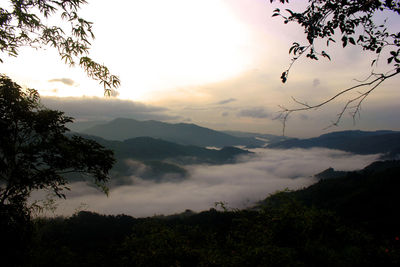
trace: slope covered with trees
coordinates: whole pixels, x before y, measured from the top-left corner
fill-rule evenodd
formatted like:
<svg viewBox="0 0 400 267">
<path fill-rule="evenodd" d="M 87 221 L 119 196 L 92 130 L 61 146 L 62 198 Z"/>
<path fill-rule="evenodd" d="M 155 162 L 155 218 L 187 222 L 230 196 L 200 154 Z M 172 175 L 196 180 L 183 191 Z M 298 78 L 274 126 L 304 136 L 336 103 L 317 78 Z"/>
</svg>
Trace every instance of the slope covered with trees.
<svg viewBox="0 0 400 267">
<path fill-rule="evenodd" d="M 213 208 L 207 211 L 196 213 L 189 210 L 179 214 L 146 218 L 133 218 L 125 215 L 107 216 L 89 212 L 80 212 L 69 218 L 37 219 L 35 224 L 36 234 L 32 248 L 32 261 L 41 266 L 216 266 L 398 266 L 400 258 L 400 247 L 397 208 L 400 203 L 397 192 L 400 170 L 400 163 L 393 162 L 377 162 L 359 172 L 349 173 L 343 178 L 324 180 L 311 187 L 294 192 L 281 192 L 268 197 L 258 208 L 247 210 L 231 210 L 221 203 L 216 207 L 222 207 L 221 212 Z"/>
<path fill-rule="evenodd" d="M 318 137 L 306 139 L 292 139 L 268 145 L 268 148 L 288 149 L 291 148 L 304 148 L 321 147 L 341 150 L 358 154 L 374 154 L 381 153 L 390 155 L 395 158 L 395 152 L 399 150 L 400 146 L 400 133 L 392 131 L 376 131 L 372 132 L 362 131 L 343 131 L 339 132 L 334 132 L 322 135 Z"/>
<path fill-rule="evenodd" d="M 122 140 L 138 137 L 148 137 L 157 138 L 184 145 L 192 145 L 205 147 L 210 146 L 219 147 L 241 145 L 249 147 L 261 147 L 266 143 L 251 137 L 237 137 L 203 127 L 193 124 L 182 123 L 174 124 L 157 121 L 141 121 L 125 118 L 119 118 L 105 124 L 97 125 L 83 131 L 84 134 L 99 136 L 106 139 L 124 141 Z"/>
<path fill-rule="evenodd" d="M 31 230 L 31 213 L 34 208 L 42 208 L 38 203 L 32 206 L 27 201 L 34 190 L 41 190 L 52 192 L 56 197 L 65 198 L 64 190 L 68 190 L 67 174 L 76 174 L 89 178 L 107 194 L 106 184 L 109 179 L 109 171 L 114 163 L 113 152 L 105 148 L 93 140 L 83 138 L 79 136 L 65 136 L 68 129 L 64 126 L 73 119 L 66 116 L 60 111 L 47 109 L 41 105 L 38 91 L 31 89 L 24 90 L 5 75 L 0 75 L 0 127 L 1 131 L 0 140 L 0 234 L 6 247 L 0 252 L 10 258 L 15 257 L 15 266 L 24 258 L 27 249 L 26 244 L 29 239 Z"/>
<path fill-rule="evenodd" d="M 207 164 L 214 165 L 236 163 L 240 156 L 252 155 L 253 153 L 249 151 L 233 147 L 225 147 L 219 150 L 190 145 L 182 145 L 162 140 L 149 137 L 141 137 L 133 138 L 122 141 L 111 141 L 96 136 L 80 135 L 88 139 L 91 139 L 95 141 L 114 152 L 116 162 L 111 172 L 112 176 L 111 185 L 115 184 L 119 185 L 133 182 L 126 177 L 137 175 L 144 179 L 156 181 L 173 180 L 180 180 L 186 178 L 188 173 L 184 165 L 193 164 Z M 69 176 L 72 181 L 81 180 L 81 176 Z"/>
</svg>

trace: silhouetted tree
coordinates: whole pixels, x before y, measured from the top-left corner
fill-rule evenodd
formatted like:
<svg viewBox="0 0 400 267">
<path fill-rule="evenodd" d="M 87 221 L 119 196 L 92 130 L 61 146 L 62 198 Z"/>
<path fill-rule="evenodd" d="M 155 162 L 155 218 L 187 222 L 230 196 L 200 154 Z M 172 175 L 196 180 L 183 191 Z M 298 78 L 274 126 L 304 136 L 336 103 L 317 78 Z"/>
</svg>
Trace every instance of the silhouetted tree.
<svg viewBox="0 0 400 267">
<path fill-rule="evenodd" d="M 68 181 L 65 175 L 76 174 L 83 175 L 94 178 L 94 182 L 104 191 L 107 192 L 106 183 L 109 179 L 108 172 L 114 164 L 113 152 L 106 149 L 94 141 L 77 136 L 68 137 L 64 134 L 69 130 L 64 126 L 73 119 L 66 116 L 60 111 L 47 109 L 41 105 L 38 91 L 31 89 L 23 90 L 20 86 L 4 75 L 0 75 L 0 127 L 1 131 L 0 140 L 0 225 L 2 240 L 20 245 L 24 243 L 26 233 L 30 220 L 30 211 L 27 202 L 32 191 L 41 189 L 52 191 L 59 197 L 65 197 L 63 190 L 67 188 Z M 8 244 L 9 252 L 18 252 L 19 250 Z"/>
<path fill-rule="evenodd" d="M 79 8 L 88 2 L 85 0 L 12 0 L 4 1 L 0 2 L 0 51 L 11 56 L 18 56 L 18 48 L 26 46 L 37 48 L 48 46 L 56 48 L 61 59 L 67 64 L 71 66 L 78 64 L 84 69 L 88 76 L 98 81 L 103 85 L 106 93 L 110 94 L 112 88 L 117 88 L 120 82 L 118 77 L 110 73 L 107 67 L 92 60 L 88 55 L 92 40 L 95 38 L 92 29 L 92 22 L 87 21 L 79 15 Z M 49 18 L 56 19 L 56 24 L 49 24 Z"/>
<path fill-rule="evenodd" d="M 359 114 L 362 102 L 379 86 L 386 80 L 400 74 L 400 33 L 396 29 L 391 31 L 386 24 L 386 20 L 380 25 L 375 24 L 377 15 L 382 12 L 389 12 L 400 16 L 400 2 L 392 0 L 329 0 L 325 1 L 317 0 L 309 0 L 305 10 L 295 11 L 287 8 L 283 14 L 279 8 L 275 9 L 273 16 L 278 16 L 284 19 L 284 23 L 295 22 L 303 28 L 307 38 L 306 45 L 295 41 L 289 51 L 293 56 L 292 61 L 287 70 L 282 73 L 281 78 L 283 84 L 287 81 L 290 69 L 295 62 L 304 55 L 308 58 L 314 60 L 324 57 L 330 60 L 330 56 L 325 51 L 317 49 L 315 45 L 323 46 L 318 41 L 326 42 L 326 46 L 340 38 L 343 48 L 349 45 L 360 46 L 363 50 L 375 52 L 376 56 L 371 63 L 372 70 L 368 78 L 351 87 L 345 89 L 317 104 L 311 104 L 293 99 L 299 106 L 295 108 L 282 107 L 282 118 L 284 125 L 289 115 L 293 112 L 315 109 L 320 107 L 351 91 L 358 90 L 359 94 L 355 97 L 348 99 L 332 125 L 337 125 L 346 111 L 350 111 L 353 119 Z M 381 73 L 377 73 L 373 70 L 381 59 L 386 60 L 388 71 Z M 282 3 L 289 3 L 289 0 L 278 0 Z"/>
</svg>

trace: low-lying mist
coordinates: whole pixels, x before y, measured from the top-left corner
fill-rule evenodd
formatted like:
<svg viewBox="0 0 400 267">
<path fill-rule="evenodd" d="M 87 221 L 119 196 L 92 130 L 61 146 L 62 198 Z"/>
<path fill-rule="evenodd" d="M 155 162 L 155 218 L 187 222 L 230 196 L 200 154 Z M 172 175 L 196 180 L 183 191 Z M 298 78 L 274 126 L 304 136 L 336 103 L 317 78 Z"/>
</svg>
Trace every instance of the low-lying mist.
<svg viewBox="0 0 400 267">
<path fill-rule="evenodd" d="M 242 208 L 250 206 L 256 202 L 265 198 L 270 194 L 286 188 L 293 189 L 299 189 L 310 185 L 317 180 L 312 176 L 332 166 L 336 170 L 343 170 L 347 171 L 361 169 L 377 159 L 379 155 L 355 155 L 341 151 L 317 148 L 308 150 L 300 149 L 283 150 L 261 149 L 255 149 L 256 156 L 240 158 L 239 163 L 214 166 L 204 165 L 193 165 L 184 167 L 190 172 L 188 178 L 182 181 L 171 181 L 158 183 L 142 179 L 136 176 L 128 177 L 133 180 L 133 185 L 126 185 L 112 188 L 108 197 L 96 189 L 81 182 L 72 184 L 71 190 L 67 195 L 67 200 L 61 200 L 55 214 L 60 215 L 70 215 L 83 207 L 88 210 L 104 214 L 127 214 L 137 217 L 159 215 L 167 215 L 182 212 L 186 209 L 196 211 L 207 210 L 213 206 L 215 202 L 225 202 L 229 208 Z"/>
</svg>

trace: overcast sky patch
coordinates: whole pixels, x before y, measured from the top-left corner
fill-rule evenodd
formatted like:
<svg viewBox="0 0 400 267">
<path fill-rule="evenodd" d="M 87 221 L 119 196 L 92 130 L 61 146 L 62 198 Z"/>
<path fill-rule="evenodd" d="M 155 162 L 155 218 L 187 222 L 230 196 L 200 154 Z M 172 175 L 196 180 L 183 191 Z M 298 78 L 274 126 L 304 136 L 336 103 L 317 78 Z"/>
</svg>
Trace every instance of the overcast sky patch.
<svg viewBox="0 0 400 267">
<path fill-rule="evenodd" d="M 269 118 L 271 114 L 267 112 L 264 108 L 260 107 L 254 107 L 256 108 L 243 109 L 236 115 L 239 117 L 243 117 L 260 118 Z"/>
<path fill-rule="evenodd" d="M 234 98 L 228 98 L 230 99 L 226 99 L 218 102 L 216 104 L 222 105 L 227 104 L 238 100 Z"/>
<path fill-rule="evenodd" d="M 321 82 L 319 82 L 321 81 L 317 78 L 313 80 L 313 87 L 315 87 L 319 86 Z"/>
<path fill-rule="evenodd" d="M 67 78 L 55 78 L 57 79 L 52 79 L 47 82 L 60 82 L 68 86 L 71 86 L 75 85 L 75 81 L 71 79 Z"/>
<path fill-rule="evenodd" d="M 159 120 L 163 121 L 168 120 L 175 120 L 181 118 L 181 117 L 174 114 L 170 114 L 167 108 L 145 104 L 128 100 L 123 100 L 114 98 L 80 97 L 68 97 L 64 98 L 54 97 L 42 97 L 41 100 L 44 105 L 49 108 L 63 111 L 66 115 L 74 117 L 77 120 L 108 120 L 121 117 L 142 120 Z"/>
</svg>

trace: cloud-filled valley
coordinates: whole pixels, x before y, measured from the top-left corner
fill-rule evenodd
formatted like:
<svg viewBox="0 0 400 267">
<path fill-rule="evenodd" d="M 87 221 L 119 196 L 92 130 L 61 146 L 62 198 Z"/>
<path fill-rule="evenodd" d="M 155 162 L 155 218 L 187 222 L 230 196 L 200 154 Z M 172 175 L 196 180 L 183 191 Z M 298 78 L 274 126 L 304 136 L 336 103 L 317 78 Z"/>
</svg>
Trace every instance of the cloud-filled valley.
<svg viewBox="0 0 400 267">
<path fill-rule="evenodd" d="M 239 159 L 238 163 L 221 165 L 192 165 L 184 167 L 191 173 L 187 179 L 181 181 L 155 182 L 142 179 L 137 176 L 127 177 L 133 181 L 132 185 L 125 185 L 111 188 L 109 197 L 82 182 L 71 184 L 71 191 L 67 193 L 67 200 L 60 200 L 56 214 L 69 215 L 83 206 L 90 210 L 106 214 L 127 214 L 137 217 L 177 213 L 189 209 L 196 211 L 207 210 L 213 207 L 215 202 L 225 201 L 228 207 L 237 208 L 243 208 L 249 206 L 275 192 L 286 188 L 295 189 L 306 187 L 317 180 L 312 176 L 330 167 L 345 171 L 360 169 L 377 159 L 379 155 L 356 155 L 336 150 L 315 148 L 306 150 L 302 149 L 281 150 L 263 149 L 255 149 L 256 155 L 243 157 Z"/>
</svg>

